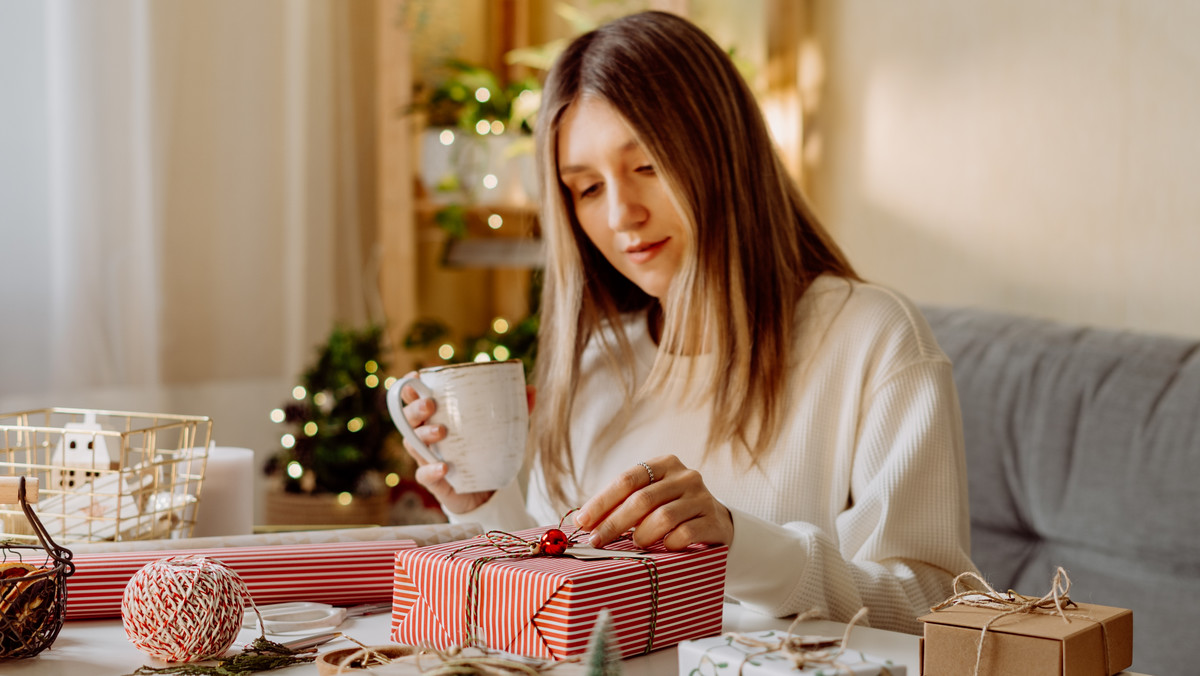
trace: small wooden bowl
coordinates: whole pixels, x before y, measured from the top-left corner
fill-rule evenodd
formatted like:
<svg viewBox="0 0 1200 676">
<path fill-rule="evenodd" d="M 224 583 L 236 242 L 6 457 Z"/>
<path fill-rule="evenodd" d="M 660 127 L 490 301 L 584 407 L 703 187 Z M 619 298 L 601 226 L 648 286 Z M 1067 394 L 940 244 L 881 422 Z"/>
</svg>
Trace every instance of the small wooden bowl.
<svg viewBox="0 0 1200 676">
<path fill-rule="evenodd" d="M 381 664 L 373 664 L 366 666 L 351 666 L 360 662 L 360 660 L 354 660 L 348 665 L 343 667 L 339 666 L 342 662 L 355 655 L 361 655 L 365 649 L 358 647 L 354 647 L 329 651 L 318 656 L 317 663 L 319 676 L 335 676 L 340 673 L 351 673 L 357 671 L 364 671 Z M 415 649 L 411 646 L 396 644 L 390 644 L 379 646 L 369 646 L 370 650 L 380 654 L 389 659 L 396 659 L 414 654 Z"/>
</svg>

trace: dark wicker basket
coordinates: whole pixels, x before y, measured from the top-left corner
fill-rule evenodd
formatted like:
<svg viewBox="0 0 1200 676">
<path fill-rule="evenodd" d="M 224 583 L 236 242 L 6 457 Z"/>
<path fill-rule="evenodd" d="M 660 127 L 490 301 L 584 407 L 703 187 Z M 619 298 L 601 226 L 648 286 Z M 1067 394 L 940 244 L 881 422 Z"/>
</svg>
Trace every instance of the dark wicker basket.
<svg viewBox="0 0 1200 676">
<path fill-rule="evenodd" d="M 26 499 L 26 477 L 20 477 L 17 493 L 20 506 L 41 545 L 0 542 L 0 572 L 27 570 L 18 576 L 0 579 L 0 660 L 6 660 L 32 657 L 49 647 L 57 637 L 63 625 L 67 595 L 66 578 L 74 573 L 75 567 L 71 560 L 72 553 L 54 542 Z M 28 572 L 26 566 L 9 564 L 25 564 L 37 570 Z"/>
</svg>

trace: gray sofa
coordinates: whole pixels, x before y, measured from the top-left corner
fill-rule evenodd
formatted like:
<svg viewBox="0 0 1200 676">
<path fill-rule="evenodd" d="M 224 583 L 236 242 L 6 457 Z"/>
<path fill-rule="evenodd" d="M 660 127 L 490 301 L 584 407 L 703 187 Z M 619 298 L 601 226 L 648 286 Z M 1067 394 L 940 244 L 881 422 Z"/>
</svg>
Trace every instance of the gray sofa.
<svg viewBox="0 0 1200 676">
<path fill-rule="evenodd" d="M 963 413 L 969 479 L 973 559 L 994 588 L 1041 596 L 1049 590 L 1054 568 L 1064 566 L 1072 581 L 1070 596 L 1078 601 L 1128 608 L 1134 610 L 1134 670 L 1159 676 L 1200 672 L 1200 341 L 1090 328 L 969 308 L 922 307 L 942 348 L 952 360 Z"/>
</svg>

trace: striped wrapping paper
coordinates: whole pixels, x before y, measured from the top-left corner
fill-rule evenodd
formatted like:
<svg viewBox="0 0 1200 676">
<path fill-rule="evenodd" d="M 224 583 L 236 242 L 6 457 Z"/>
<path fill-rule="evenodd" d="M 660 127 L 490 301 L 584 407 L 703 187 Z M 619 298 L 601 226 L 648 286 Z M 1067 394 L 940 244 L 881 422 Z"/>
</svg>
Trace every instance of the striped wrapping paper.
<svg viewBox="0 0 1200 676">
<path fill-rule="evenodd" d="M 333 543 L 81 554 L 75 557 L 76 571 L 67 581 L 67 601 L 65 617 L 69 620 L 95 618 L 120 617 L 122 596 L 126 585 L 135 573 L 148 563 L 169 556 L 201 555 L 219 560 L 237 573 L 246 584 L 255 604 L 306 601 L 343 605 L 385 601 L 392 595 L 394 560 L 397 552 L 415 547 L 413 540 L 389 540 L 373 542 L 339 542 Z"/>
<path fill-rule="evenodd" d="M 537 658 L 558 660 L 584 653 L 600 610 L 607 607 L 612 617 L 614 634 L 624 658 L 646 652 L 652 613 L 651 576 L 645 563 L 632 560 L 578 559 L 566 557 L 532 557 L 491 561 L 482 566 L 479 577 L 478 632 L 489 647 Z M 490 546 L 463 550 L 451 558 L 448 554 L 472 542 L 486 542 L 482 539 L 428 546 L 396 553 L 391 639 L 408 645 L 427 640 L 440 649 L 463 644 L 468 640 L 467 599 L 471 561 L 503 554 Z M 687 640 L 721 633 L 727 547 L 694 547 L 682 552 L 669 552 L 658 544 L 648 552 L 658 571 L 658 603 L 651 650 L 666 647 Z M 614 556 L 637 550 L 630 541 L 621 541 L 608 546 Z M 546 527 L 515 532 L 526 540 L 537 541 Z"/>
</svg>

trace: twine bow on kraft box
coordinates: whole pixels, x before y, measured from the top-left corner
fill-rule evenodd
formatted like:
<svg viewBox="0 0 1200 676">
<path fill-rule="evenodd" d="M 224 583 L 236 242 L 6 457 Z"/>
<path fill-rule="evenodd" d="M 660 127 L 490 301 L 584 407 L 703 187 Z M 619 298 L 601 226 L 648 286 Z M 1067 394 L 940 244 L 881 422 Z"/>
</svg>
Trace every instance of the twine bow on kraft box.
<svg viewBox="0 0 1200 676">
<path fill-rule="evenodd" d="M 640 551 L 630 540 L 618 540 L 603 550 L 583 551 L 568 537 L 570 547 L 558 556 L 557 528 L 536 528 L 508 534 L 494 531 L 473 539 L 401 551 L 396 554 L 391 640 L 405 644 L 426 643 L 438 648 L 477 646 L 539 658 L 560 660 L 583 654 L 602 608 L 610 611 L 613 633 L 622 657 L 637 655 L 693 638 L 715 635 L 721 632 L 727 547 L 694 547 L 672 553 L 659 545 Z"/>
<path fill-rule="evenodd" d="M 1024 676 L 1112 676 L 1132 666 L 1133 615 L 1128 609 L 1074 602 L 1069 598 L 1070 579 L 1060 566 L 1055 574 L 1050 591 L 1042 597 L 1027 596 L 1011 591 L 999 593 L 975 573 L 963 573 L 954 580 L 954 595 L 918 619 L 924 622 L 924 635 L 921 644 L 922 675 L 926 676 L 997 675 L 1020 674 Z M 972 580 L 983 589 L 966 589 L 966 580 Z"/>
</svg>

